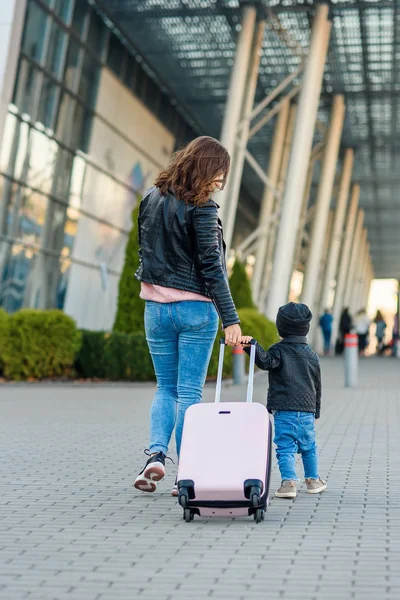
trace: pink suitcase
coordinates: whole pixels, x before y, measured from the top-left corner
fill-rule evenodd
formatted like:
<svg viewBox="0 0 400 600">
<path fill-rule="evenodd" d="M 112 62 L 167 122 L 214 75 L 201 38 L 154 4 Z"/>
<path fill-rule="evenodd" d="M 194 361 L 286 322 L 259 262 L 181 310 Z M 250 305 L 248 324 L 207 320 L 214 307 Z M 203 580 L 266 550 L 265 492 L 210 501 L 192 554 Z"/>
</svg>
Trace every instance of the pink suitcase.
<svg viewBox="0 0 400 600">
<path fill-rule="evenodd" d="M 195 514 L 202 516 L 219 516 L 232 517 L 253 515 L 256 522 L 262 521 L 269 501 L 268 495 L 271 465 L 271 424 L 266 407 L 257 403 L 252 403 L 255 359 L 255 342 L 251 346 L 250 367 L 246 403 L 234 402 L 220 403 L 222 384 L 222 373 L 225 342 L 221 340 L 215 403 L 202 403 L 191 406 L 187 411 L 185 416 L 178 472 L 179 503 L 184 510 L 184 519 L 187 523 L 193 519 Z"/>
</svg>

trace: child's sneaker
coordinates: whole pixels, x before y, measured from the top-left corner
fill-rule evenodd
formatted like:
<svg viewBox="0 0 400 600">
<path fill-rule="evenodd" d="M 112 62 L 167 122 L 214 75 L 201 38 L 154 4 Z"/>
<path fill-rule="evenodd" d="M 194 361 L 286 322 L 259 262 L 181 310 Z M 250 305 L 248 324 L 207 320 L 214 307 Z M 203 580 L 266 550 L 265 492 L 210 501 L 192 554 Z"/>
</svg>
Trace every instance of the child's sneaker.
<svg viewBox="0 0 400 600">
<path fill-rule="evenodd" d="M 155 492 L 157 487 L 157 483 L 163 479 L 165 475 L 165 456 L 162 452 L 158 452 L 150 457 L 142 471 L 138 475 L 134 483 L 134 487 L 139 490 L 145 492 Z"/>
<path fill-rule="evenodd" d="M 327 484 L 326 481 L 322 480 L 321 478 L 315 479 L 310 478 L 306 478 L 305 481 L 307 489 L 307 493 L 314 494 L 315 494 L 319 493 L 323 491 L 327 488 Z"/>
<path fill-rule="evenodd" d="M 285 480 L 281 482 L 281 487 L 275 492 L 275 496 L 279 498 L 295 498 L 297 494 L 296 485 L 294 481 L 290 480 Z"/>
</svg>

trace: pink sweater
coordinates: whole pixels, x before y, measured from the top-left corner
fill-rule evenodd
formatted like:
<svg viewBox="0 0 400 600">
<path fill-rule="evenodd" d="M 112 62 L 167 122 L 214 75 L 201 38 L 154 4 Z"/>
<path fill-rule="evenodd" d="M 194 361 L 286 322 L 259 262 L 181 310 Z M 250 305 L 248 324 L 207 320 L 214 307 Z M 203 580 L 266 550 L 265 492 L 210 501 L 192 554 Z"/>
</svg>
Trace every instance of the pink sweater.
<svg viewBox="0 0 400 600">
<path fill-rule="evenodd" d="M 164 287 L 143 282 L 141 282 L 141 288 L 140 299 L 162 303 L 169 303 L 183 301 L 196 301 L 211 302 L 211 299 L 205 296 L 195 293 L 187 291 Z"/>
</svg>

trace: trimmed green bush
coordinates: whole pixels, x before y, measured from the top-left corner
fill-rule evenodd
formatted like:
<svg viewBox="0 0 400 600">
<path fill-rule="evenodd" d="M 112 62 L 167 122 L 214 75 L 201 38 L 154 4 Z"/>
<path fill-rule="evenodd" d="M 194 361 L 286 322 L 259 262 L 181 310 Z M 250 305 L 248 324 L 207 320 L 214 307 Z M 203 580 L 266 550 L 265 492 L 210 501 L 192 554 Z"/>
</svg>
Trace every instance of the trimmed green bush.
<svg viewBox="0 0 400 600">
<path fill-rule="evenodd" d="M 9 316 L 7 312 L 0 308 L 0 372 L 3 372 L 4 362 L 3 364 L 4 343 L 7 329 L 9 321 Z"/>
<path fill-rule="evenodd" d="M 81 344 L 81 336 L 72 318 L 57 310 L 42 310 L 25 309 L 15 313 L 8 318 L 8 325 L 4 336 L 3 347 L 4 374 L 8 378 L 15 380 L 40 379 L 70 375 L 74 360 Z"/>
<path fill-rule="evenodd" d="M 82 330 L 82 343 L 75 360 L 75 367 L 77 374 L 84 378 L 93 379 L 97 378 L 101 379 L 105 379 L 105 349 L 106 335 L 104 331 L 96 331 Z"/>
<path fill-rule="evenodd" d="M 144 333 L 126 334 L 116 332 L 95 332 L 82 330 L 83 341 L 81 348 L 77 356 L 75 365 L 77 373 L 84 378 L 96 378 L 113 381 L 150 381 L 155 379 L 153 366 Z"/>
<path fill-rule="evenodd" d="M 153 365 L 144 334 L 138 333 L 127 335 L 128 334 L 113 333 L 108 336 L 106 340 L 105 354 L 106 378 L 113 381 L 149 381 L 155 379 Z"/>
<path fill-rule="evenodd" d="M 119 290 L 117 311 L 113 329 L 114 332 L 119 332 L 127 334 L 139 332 L 144 332 L 144 312 L 145 302 L 139 298 L 141 284 L 135 277 L 135 273 L 139 266 L 139 257 L 138 252 L 139 248 L 138 237 L 138 215 L 140 202 L 138 197 L 138 203 L 132 213 L 132 227 L 125 250 L 125 260 L 123 269 L 119 284 Z"/>
<path fill-rule="evenodd" d="M 75 363 L 77 373 L 84 378 L 96 378 L 113 381 L 150 381 L 155 380 L 153 365 L 144 334 L 140 333 L 132 334 L 96 332 L 82 330 L 82 344 Z M 278 340 L 277 331 L 275 325 L 254 309 L 240 309 L 239 314 L 243 333 L 254 336 L 266 350 Z M 217 374 L 219 351 L 219 340 L 224 334 L 219 330 L 213 349 L 208 374 L 209 378 L 214 378 Z M 226 348 L 224 362 L 224 377 L 232 377 L 232 348 Z"/>
<path fill-rule="evenodd" d="M 144 334 L 140 333 L 132 334 L 97 332 L 83 330 L 81 347 L 76 359 L 75 367 L 78 374 L 84 378 L 96 378 L 113 381 L 150 381 L 155 380 L 153 365 Z M 242 309 L 238 311 L 241 322 L 242 331 L 246 334 L 253 335 L 266 350 L 278 340 L 277 330 L 274 324 L 254 309 Z M 220 330 L 214 345 L 208 372 L 208 376 L 212 378 L 216 377 L 218 365 L 219 349 L 219 339 L 224 336 Z M 232 349 L 226 348 L 224 363 L 224 377 L 232 377 Z"/>
<path fill-rule="evenodd" d="M 231 292 L 235 305 L 237 309 L 250 308 L 254 309 L 255 307 L 252 298 L 251 286 L 246 273 L 245 265 L 236 259 L 234 264 L 229 282 Z"/>
</svg>

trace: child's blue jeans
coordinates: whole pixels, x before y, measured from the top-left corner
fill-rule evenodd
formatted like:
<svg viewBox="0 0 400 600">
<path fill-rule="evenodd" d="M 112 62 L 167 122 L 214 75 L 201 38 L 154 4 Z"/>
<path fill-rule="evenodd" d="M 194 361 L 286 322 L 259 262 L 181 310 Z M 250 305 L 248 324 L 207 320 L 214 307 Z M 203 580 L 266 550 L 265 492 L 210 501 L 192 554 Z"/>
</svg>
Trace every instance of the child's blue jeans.
<svg viewBox="0 0 400 600">
<path fill-rule="evenodd" d="M 285 411 L 276 411 L 274 415 L 274 423 L 275 433 L 274 442 L 277 446 L 276 453 L 282 480 L 297 480 L 295 468 L 295 454 L 299 453 L 302 457 L 305 478 L 319 479 L 318 466 L 318 457 L 315 436 L 315 429 L 314 425 L 315 417 L 314 413 L 307 412 Z"/>
</svg>

